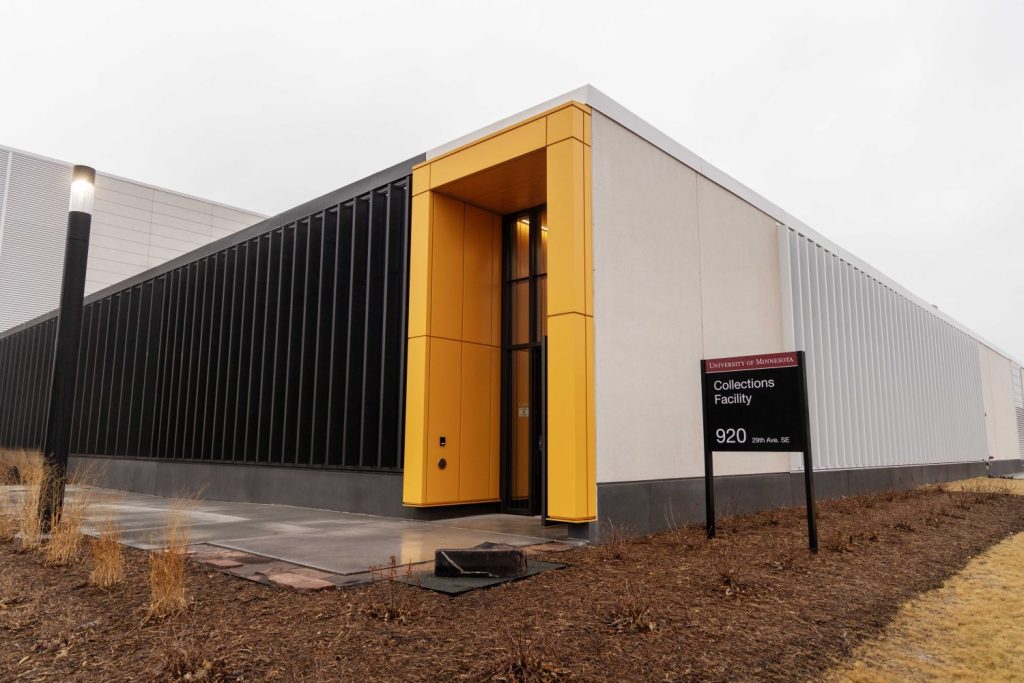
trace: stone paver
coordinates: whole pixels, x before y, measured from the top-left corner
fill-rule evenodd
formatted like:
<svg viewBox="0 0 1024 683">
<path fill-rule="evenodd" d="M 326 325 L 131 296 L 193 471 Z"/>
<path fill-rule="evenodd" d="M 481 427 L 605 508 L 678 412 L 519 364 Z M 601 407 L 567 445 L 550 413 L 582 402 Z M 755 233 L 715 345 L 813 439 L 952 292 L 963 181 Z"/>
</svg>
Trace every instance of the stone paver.
<svg viewBox="0 0 1024 683">
<path fill-rule="evenodd" d="M 284 573 L 273 574 L 266 577 L 274 584 L 287 587 L 302 592 L 316 591 L 336 588 L 335 584 L 324 579 L 305 575 L 306 574 L 295 572 L 282 572 Z"/>
</svg>

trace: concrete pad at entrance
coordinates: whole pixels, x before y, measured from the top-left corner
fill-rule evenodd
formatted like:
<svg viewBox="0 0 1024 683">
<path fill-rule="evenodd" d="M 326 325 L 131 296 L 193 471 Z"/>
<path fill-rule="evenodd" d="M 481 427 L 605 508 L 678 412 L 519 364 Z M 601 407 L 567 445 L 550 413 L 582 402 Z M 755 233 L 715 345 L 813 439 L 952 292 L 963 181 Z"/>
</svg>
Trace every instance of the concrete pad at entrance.
<svg viewBox="0 0 1024 683">
<path fill-rule="evenodd" d="M 190 544 L 202 543 L 342 575 L 364 574 L 372 566 L 386 565 L 393 556 L 400 565 L 433 562 L 435 549 L 472 547 L 487 542 L 523 547 L 557 541 L 568 542 L 566 527 L 542 527 L 539 519 L 504 515 L 482 515 L 437 521 L 422 521 L 274 505 L 204 501 L 193 501 L 178 511 L 190 526 Z M 171 514 L 177 510 L 175 501 L 154 496 L 101 489 L 90 489 L 95 501 L 90 509 L 87 533 L 94 533 L 106 519 L 113 518 L 121 526 L 123 543 L 148 550 L 164 545 L 164 529 Z"/>
</svg>

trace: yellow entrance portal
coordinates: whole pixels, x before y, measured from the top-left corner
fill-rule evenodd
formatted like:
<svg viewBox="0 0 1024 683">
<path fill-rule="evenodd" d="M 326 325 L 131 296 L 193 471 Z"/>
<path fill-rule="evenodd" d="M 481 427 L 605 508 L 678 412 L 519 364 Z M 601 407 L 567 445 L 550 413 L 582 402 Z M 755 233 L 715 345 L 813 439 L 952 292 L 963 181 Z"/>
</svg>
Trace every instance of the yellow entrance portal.
<svg viewBox="0 0 1024 683">
<path fill-rule="evenodd" d="M 405 454 L 403 500 L 409 506 L 433 506 L 498 501 L 500 468 L 502 216 L 541 205 L 547 205 L 547 307 L 548 364 L 547 517 L 568 522 L 591 521 L 596 517 L 596 478 L 594 453 L 592 279 L 590 193 L 590 109 L 578 103 L 568 103 L 418 165 L 413 173 Z"/>
</svg>

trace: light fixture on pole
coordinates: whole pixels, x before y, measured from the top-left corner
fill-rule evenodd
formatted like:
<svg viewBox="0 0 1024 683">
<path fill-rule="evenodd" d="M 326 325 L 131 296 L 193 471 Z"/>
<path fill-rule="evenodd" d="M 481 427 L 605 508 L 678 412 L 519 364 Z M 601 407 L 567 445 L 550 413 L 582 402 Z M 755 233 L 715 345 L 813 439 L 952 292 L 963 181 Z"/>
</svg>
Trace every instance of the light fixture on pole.
<svg viewBox="0 0 1024 683">
<path fill-rule="evenodd" d="M 49 408 L 43 453 L 52 475 L 52 484 L 40 497 L 40 513 L 45 532 L 58 520 L 62 510 L 70 444 L 71 421 L 74 399 L 77 361 L 81 337 L 83 304 L 95 184 L 95 170 L 87 166 L 75 165 L 72 172 L 67 234 L 54 355 L 49 398 Z"/>
</svg>

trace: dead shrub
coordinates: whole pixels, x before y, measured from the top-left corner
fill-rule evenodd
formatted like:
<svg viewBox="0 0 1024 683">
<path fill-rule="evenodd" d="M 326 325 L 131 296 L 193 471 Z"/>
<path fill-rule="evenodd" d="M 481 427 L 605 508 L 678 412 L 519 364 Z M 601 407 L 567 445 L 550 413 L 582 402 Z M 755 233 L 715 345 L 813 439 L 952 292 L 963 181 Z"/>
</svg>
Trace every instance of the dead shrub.
<svg viewBox="0 0 1024 683">
<path fill-rule="evenodd" d="M 188 514 L 194 505 L 194 501 L 186 500 L 177 500 L 172 506 L 164 531 L 163 548 L 152 551 L 149 557 L 150 563 L 150 584 L 151 594 L 148 617 L 162 617 L 184 610 L 187 606 L 185 586 L 184 582 L 190 531 Z"/>
<path fill-rule="evenodd" d="M 853 552 L 854 540 L 853 535 L 847 533 L 840 530 L 836 530 L 826 538 L 824 545 L 827 550 L 836 553 L 842 553 Z"/>
<path fill-rule="evenodd" d="M 499 681 L 506 683 L 544 683 L 566 679 L 571 674 L 569 670 L 555 665 L 548 660 L 546 641 L 542 638 L 531 638 L 524 625 L 515 630 L 505 625 L 504 651 L 499 654 L 496 666 L 483 677 L 484 680 Z"/>
<path fill-rule="evenodd" d="M 400 566 L 395 556 L 391 556 L 387 564 L 380 566 L 370 566 L 371 586 L 366 595 L 366 603 L 365 612 L 375 618 L 388 622 L 392 621 L 403 622 L 411 615 L 409 586 L 403 584 L 399 580 L 399 574 Z M 412 567 L 410 563 L 405 570 L 405 579 L 412 579 Z"/>
<path fill-rule="evenodd" d="M 722 551 L 710 561 L 716 575 L 715 589 L 728 597 L 736 597 L 751 592 L 754 583 L 749 572 L 749 561 L 733 553 Z"/>
<path fill-rule="evenodd" d="M 908 533 L 916 531 L 916 529 L 910 521 L 904 520 L 900 520 L 893 525 L 895 529 Z"/>
<path fill-rule="evenodd" d="M 120 541 L 121 537 L 120 525 L 114 520 L 112 516 L 108 516 L 100 527 L 98 537 L 90 541 L 89 551 L 94 565 L 89 578 L 90 584 L 106 589 L 120 583 L 124 577 L 124 559 L 123 548 Z"/>
<path fill-rule="evenodd" d="M 612 628 L 618 632 L 636 631 L 641 632 L 654 631 L 657 626 L 651 615 L 650 606 L 645 594 L 642 582 L 634 581 L 627 576 L 625 583 L 625 590 L 610 614 L 609 622 Z"/>
<path fill-rule="evenodd" d="M 624 523 L 617 523 L 612 520 L 608 520 L 601 535 L 601 544 L 611 558 L 617 560 L 623 560 L 626 556 L 626 551 L 629 545 L 630 539 L 629 529 Z"/>
<path fill-rule="evenodd" d="M 181 629 L 176 629 L 165 641 L 165 647 L 160 653 L 161 666 L 159 671 L 163 680 L 179 682 L 216 681 L 224 680 L 226 674 L 222 660 L 213 657 L 204 645 L 204 639 L 196 623 L 188 623 Z"/>
</svg>

